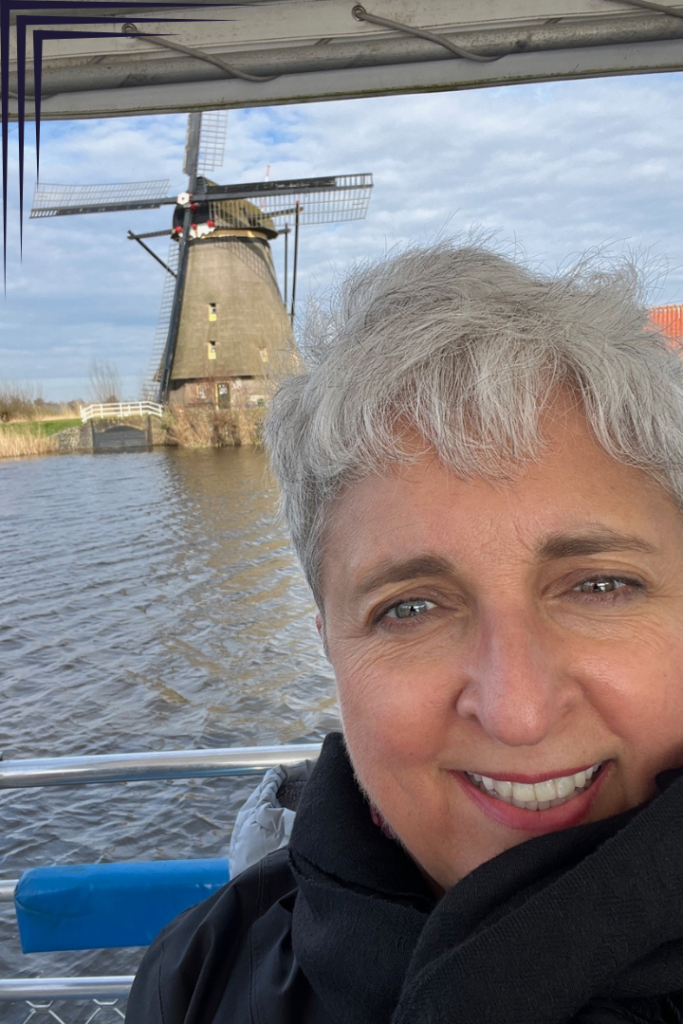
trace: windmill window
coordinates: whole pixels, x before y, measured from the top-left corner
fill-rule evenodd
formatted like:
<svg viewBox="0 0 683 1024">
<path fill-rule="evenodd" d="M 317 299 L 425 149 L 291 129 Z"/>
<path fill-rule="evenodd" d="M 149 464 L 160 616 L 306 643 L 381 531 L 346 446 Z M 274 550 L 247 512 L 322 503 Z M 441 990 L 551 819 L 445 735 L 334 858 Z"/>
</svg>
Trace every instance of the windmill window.
<svg viewBox="0 0 683 1024">
<path fill-rule="evenodd" d="M 208 342 L 208 359 L 212 360 L 216 360 L 216 342 L 212 340 Z"/>
<path fill-rule="evenodd" d="M 214 301 L 208 304 L 208 321 L 213 322 L 217 320 L 217 305 Z"/>
<path fill-rule="evenodd" d="M 269 358 L 267 348 L 260 348 L 259 353 L 260 357 L 263 363 L 269 363 Z"/>
</svg>

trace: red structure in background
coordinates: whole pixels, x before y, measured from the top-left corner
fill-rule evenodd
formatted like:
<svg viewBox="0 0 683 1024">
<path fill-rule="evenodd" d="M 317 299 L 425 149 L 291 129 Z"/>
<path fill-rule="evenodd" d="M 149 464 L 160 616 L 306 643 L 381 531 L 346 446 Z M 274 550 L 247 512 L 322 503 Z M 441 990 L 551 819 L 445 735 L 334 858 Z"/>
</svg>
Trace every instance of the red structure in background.
<svg viewBox="0 0 683 1024">
<path fill-rule="evenodd" d="M 683 305 L 667 305 L 663 306 L 650 308 L 651 319 L 662 329 L 663 333 L 669 337 L 676 343 L 676 347 L 683 346 Z"/>
</svg>

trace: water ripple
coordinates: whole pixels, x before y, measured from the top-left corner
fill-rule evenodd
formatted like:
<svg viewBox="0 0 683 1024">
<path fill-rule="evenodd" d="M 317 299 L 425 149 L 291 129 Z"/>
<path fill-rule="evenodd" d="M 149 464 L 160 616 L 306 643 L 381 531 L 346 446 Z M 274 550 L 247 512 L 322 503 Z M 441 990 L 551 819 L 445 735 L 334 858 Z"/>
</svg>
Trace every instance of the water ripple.
<svg viewBox="0 0 683 1024">
<path fill-rule="evenodd" d="M 246 449 L 199 452 L 163 450 L 143 454 L 62 456 L 0 463 L 0 543 L 3 585 L 0 589 L 0 747 L 6 759 L 59 755 L 313 741 L 339 725 L 332 675 L 314 628 L 312 602 L 283 527 L 276 522 L 277 496 L 262 454 Z M 36 864 L 222 855 L 226 853 L 232 820 L 254 781 L 192 780 L 179 782 L 2 792 L 4 832 L 0 850 L 0 875 L 9 878 Z M 0 951 L 0 974 L 125 973 L 139 960 L 138 951 L 23 956 L 7 946 Z"/>
</svg>

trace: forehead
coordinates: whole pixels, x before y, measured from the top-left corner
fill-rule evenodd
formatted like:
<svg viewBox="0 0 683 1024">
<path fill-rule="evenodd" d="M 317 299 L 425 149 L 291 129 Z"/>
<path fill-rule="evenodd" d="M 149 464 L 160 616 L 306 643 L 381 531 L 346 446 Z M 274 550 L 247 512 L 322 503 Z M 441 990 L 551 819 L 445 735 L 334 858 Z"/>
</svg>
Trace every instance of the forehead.
<svg viewBox="0 0 683 1024">
<path fill-rule="evenodd" d="M 323 590 L 334 575 L 351 584 L 382 561 L 434 554 L 454 558 L 481 559 L 482 564 L 514 558 L 547 557 L 554 543 L 553 557 L 563 557 L 564 538 L 602 531 L 605 536 L 611 531 L 641 538 L 644 546 L 658 544 L 661 539 L 678 547 L 683 546 L 683 521 L 672 501 L 643 471 L 616 461 L 597 443 L 583 415 L 567 405 L 553 406 L 542 427 L 545 446 L 536 461 L 515 468 L 508 480 L 463 479 L 443 464 L 433 450 L 408 465 L 399 465 L 350 485 L 338 497 L 328 517 L 323 555 Z"/>
</svg>

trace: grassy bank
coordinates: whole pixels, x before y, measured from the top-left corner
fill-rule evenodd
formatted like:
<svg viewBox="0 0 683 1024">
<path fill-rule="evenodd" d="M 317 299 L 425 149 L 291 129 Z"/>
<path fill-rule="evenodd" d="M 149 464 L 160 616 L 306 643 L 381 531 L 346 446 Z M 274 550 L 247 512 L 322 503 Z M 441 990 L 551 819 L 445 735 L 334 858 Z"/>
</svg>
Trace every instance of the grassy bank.
<svg viewBox="0 0 683 1024">
<path fill-rule="evenodd" d="M 259 444 L 265 410 L 260 408 L 229 411 L 219 411 L 189 408 L 167 411 L 161 424 L 154 420 L 153 427 L 155 436 L 154 443 L 190 448 L 217 448 Z M 81 426 L 80 417 L 33 420 L 19 420 L 7 423 L 0 423 L 0 459 L 45 454 L 59 450 L 56 434 L 66 429 Z M 144 429 L 147 421 L 146 417 L 125 419 L 127 425 Z"/>
<path fill-rule="evenodd" d="M 45 420 L 26 420 L 0 424 L 0 432 L 47 437 L 67 428 L 81 425 L 81 418 L 57 418 Z"/>
</svg>

